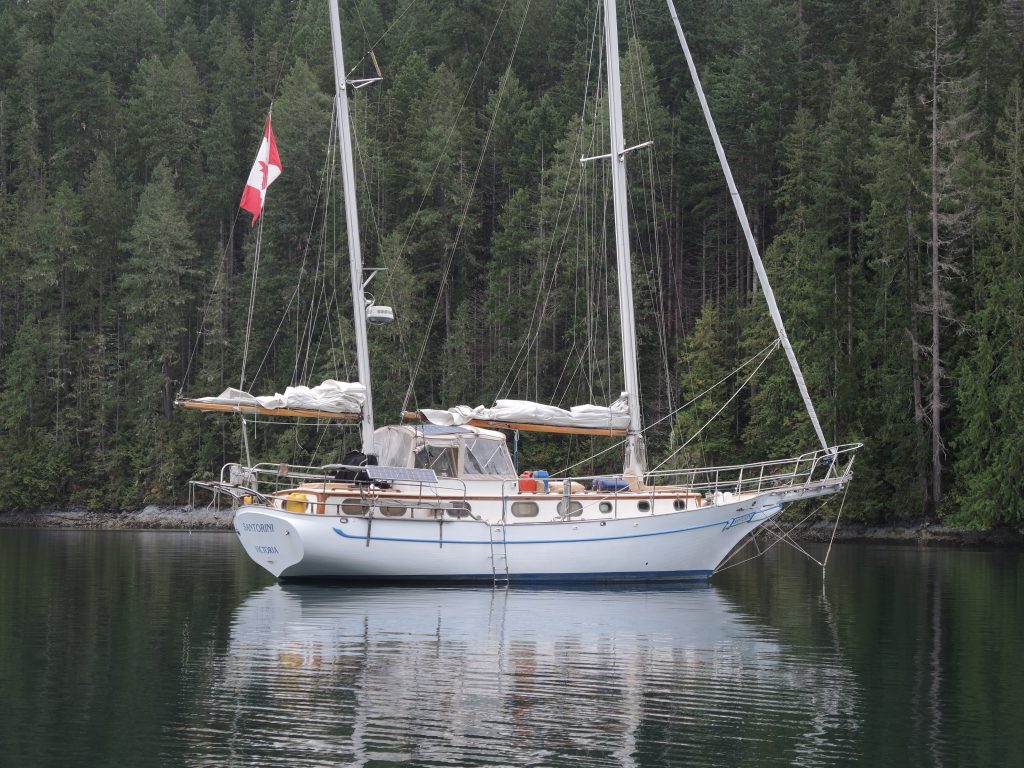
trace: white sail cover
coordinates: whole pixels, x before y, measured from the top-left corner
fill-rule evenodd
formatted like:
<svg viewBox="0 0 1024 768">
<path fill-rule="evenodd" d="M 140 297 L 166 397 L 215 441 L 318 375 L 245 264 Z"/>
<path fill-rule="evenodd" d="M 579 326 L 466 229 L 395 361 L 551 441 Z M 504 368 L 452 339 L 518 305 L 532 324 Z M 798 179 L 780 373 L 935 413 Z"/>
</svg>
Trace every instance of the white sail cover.
<svg viewBox="0 0 1024 768">
<path fill-rule="evenodd" d="M 487 408 L 481 405 L 474 408 L 462 405 L 445 410 L 421 409 L 421 415 L 431 423 L 444 426 L 459 426 L 474 420 L 532 424 L 547 426 L 601 428 L 624 430 L 630 425 L 626 393 L 624 393 L 608 407 L 589 404 L 575 406 L 567 410 L 555 406 L 520 400 L 497 400 L 492 408 Z"/>
<path fill-rule="evenodd" d="M 336 413 L 359 413 L 365 400 L 365 386 L 359 382 L 349 383 L 332 380 L 327 380 L 315 387 L 298 386 L 286 388 L 284 392 L 265 396 L 256 396 L 235 388 L 229 388 L 216 397 L 197 398 L 194 402 L 224 405 L 255 406 L 270 410 L 279 409 L 297 409 Z"/>
</svg>

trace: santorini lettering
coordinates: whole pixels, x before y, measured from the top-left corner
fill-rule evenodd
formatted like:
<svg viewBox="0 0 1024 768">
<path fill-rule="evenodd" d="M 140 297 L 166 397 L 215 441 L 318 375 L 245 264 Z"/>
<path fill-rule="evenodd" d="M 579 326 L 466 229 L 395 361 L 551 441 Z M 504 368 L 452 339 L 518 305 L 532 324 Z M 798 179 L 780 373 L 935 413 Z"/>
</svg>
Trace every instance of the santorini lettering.
<svg viewBox="0 0 1024 768">
<path fill-rule="evenodd" d="M 243 522 L 242 525 L 243 529 L 247 532 L 264 533 L 274 533 L 274 525 L 271 523 L 247 523 Z"/>
</svg>

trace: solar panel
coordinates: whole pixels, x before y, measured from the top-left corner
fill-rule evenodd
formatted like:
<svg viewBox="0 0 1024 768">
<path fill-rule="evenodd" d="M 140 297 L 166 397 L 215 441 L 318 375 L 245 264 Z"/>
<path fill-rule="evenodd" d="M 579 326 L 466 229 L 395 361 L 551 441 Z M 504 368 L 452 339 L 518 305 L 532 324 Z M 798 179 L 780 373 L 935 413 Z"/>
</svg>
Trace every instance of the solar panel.
<svg viewBox="0 0 1024 768">
<path fill-rule="evenodd" d="M 379 480 L 383 481 L 423 483 L 436 484 L 438 480 L 434 470 L 427 468 L 407 468 L 369 465 L 364 468 L 370 481 Z"/>
<path fill-rule="evenodd" d="M 465 434 L 472 434 L 473 430 L 460 426 L 455 426 L 437 425 L 428 423 L 415 425 L 417 429 L 425 435 L 436 436 L 442 435 Z"/>
</svg>

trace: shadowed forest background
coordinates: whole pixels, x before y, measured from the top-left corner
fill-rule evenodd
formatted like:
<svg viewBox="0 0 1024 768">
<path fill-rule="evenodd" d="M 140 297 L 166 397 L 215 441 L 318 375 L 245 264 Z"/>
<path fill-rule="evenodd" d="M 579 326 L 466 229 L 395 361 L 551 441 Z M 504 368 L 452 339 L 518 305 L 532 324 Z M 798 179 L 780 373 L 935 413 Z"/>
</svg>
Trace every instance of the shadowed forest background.
<svg viewBox="0 0 1024 768">
<path fill-rule="evenodd" d="M 333 131 L 329 38 L 324 0 L 7 0 L 0 19 L 0 510 L 75 503 L 114 509 L 185 498 L 188 478 L 210 474 L 241 454 L 238 420 L 176 411 L 174 397 L 210 395 L 239 384 L 248 332 L 244 388 L 260 395 L 329 378 L 355 380 L 346 248 Z M 679 0 L 677 6 L 792 338 L 830 441 L 865 443 L 846 510 L 870 522 L 940 516 L 957 525 L 1024 524 L 1024 0 Z M 354 91 L 353 116 L 366 264 L 388 268 L 368 289 L 399 318 L 393 326 L 371 329 L 378 423 L 396 422 L 400 410 L 519 398 L 569 405 L 615 400 L 621 389 L 606 162 L 578 159 L 607 152 L 599 4 L 586 0 L 364 0 L 341 3 L 349 78 L 383 76 L 383 81 Z M 655 142 L 628 159 L 645 424 L 672 412 L 769 345 L 774 333 L 663 1 L 620 3 L 626 145 Z M 816 444 L 783 354 L 776 352 L 711 425 L 673 459 L 676 465 L 754 460 L 814 450 Z M 285 172 L 268 193 L 251 321 L 250 312 L 256 233 L 236 207 L 270 107 Z M 296 463 L 333 461 L 358 435 L 306 425 L 256 428 L 253 456 Z M 650 431 L 652 464 L 669 454 L 721 407 L 752 369 L 749 364 L 720 388 Z M 524 435 L 521 449 L 530 467 L 564 468 L 572 456 L 609 445 Z"/>
</svg>

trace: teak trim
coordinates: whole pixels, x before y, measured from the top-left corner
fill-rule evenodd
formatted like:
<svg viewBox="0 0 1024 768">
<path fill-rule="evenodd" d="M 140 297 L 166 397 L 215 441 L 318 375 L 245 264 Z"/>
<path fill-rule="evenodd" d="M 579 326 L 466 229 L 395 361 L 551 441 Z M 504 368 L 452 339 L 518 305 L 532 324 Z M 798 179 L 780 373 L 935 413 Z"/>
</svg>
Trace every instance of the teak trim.
<svg viewBox="0 0 1024 768">
<path fill-rule="evenodd" d="M 625 437 L 627 433 L 625 429 L 585 427 L 573 427 L 554 425 L 543 425 L 524 423 L 473 419 L 465 423 L 471 426 L 494 429 L 513 430 L 565 434 L 573 434 L 606 437 Z M 401 417 L 405 420 L 425 420 L 419 412 L 403 412 Z"/>
<path fill-rule="evenodd" d="M 270 416 L 275 416 L 356 421 L 360 418 L 359 414 L 324 411 L 310 409 L 278 408 L 270 409 L 260 406 L 245 404 L 212 403 L 193 400 L 177 400 L 176 405 L 188 409 L 210 412 L 255 414 Z"/>
</svg>

